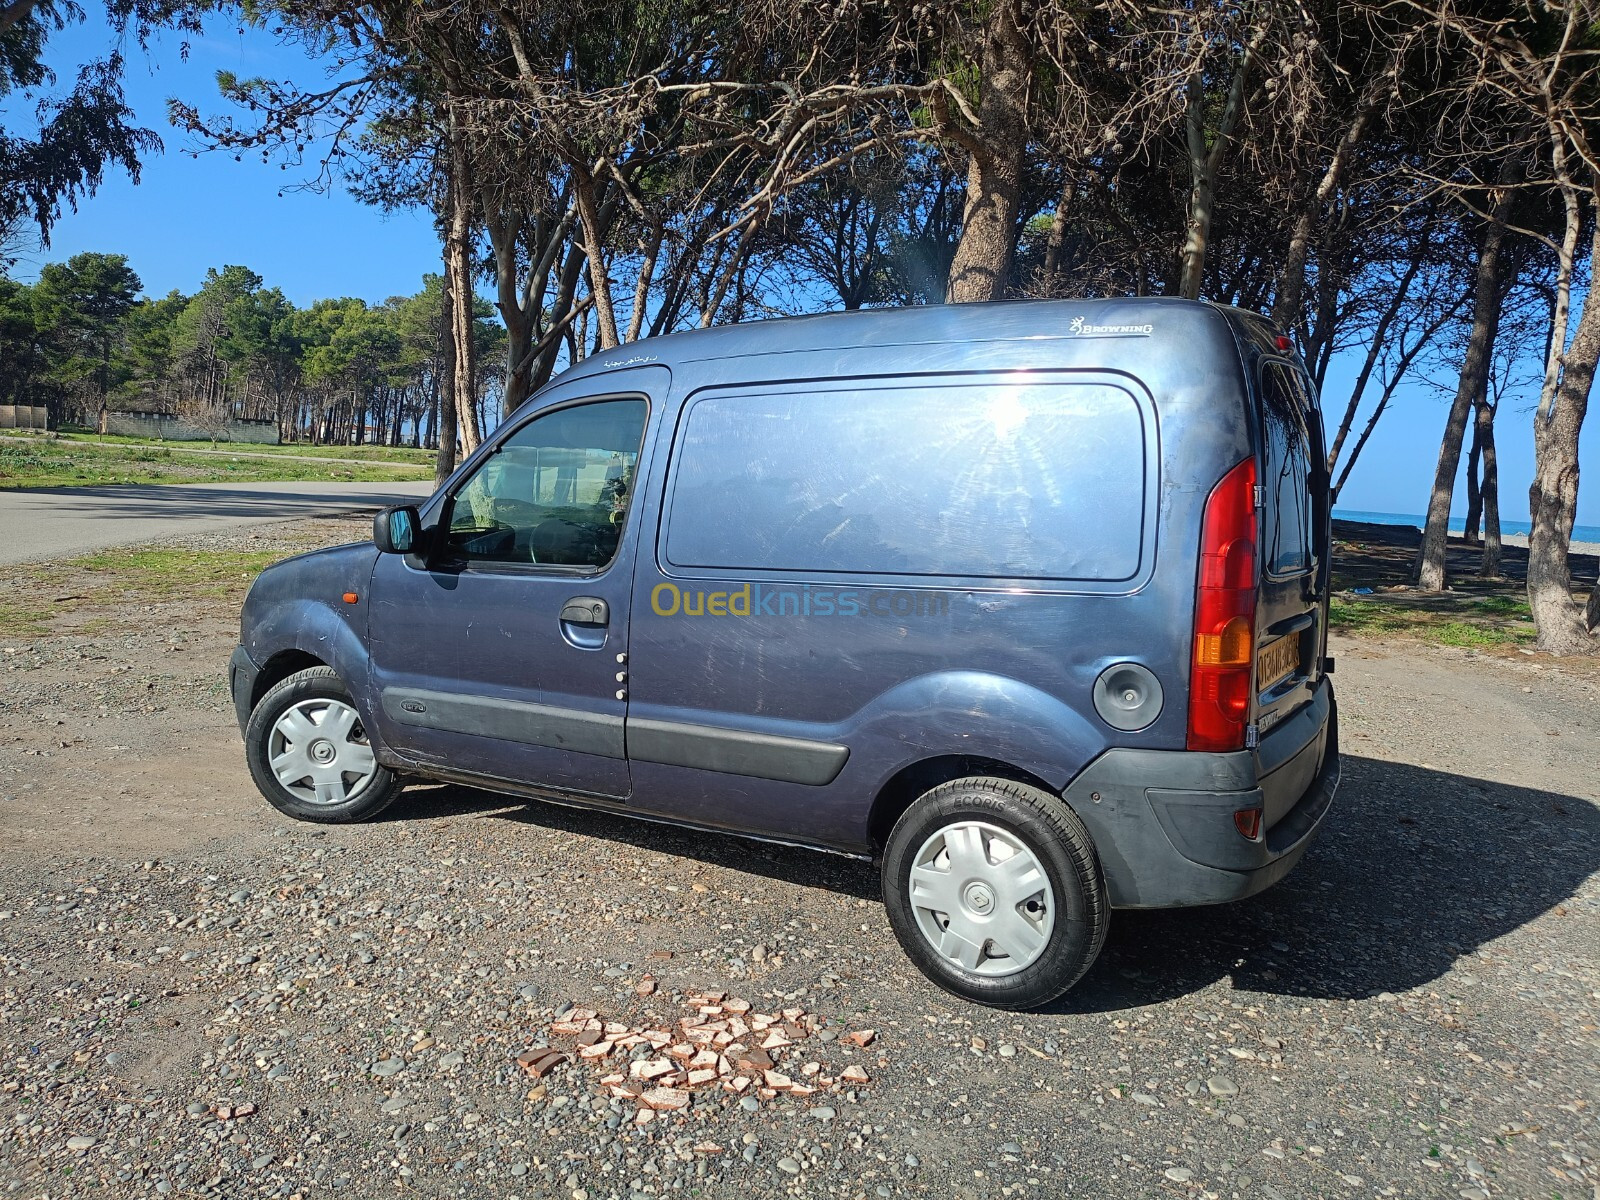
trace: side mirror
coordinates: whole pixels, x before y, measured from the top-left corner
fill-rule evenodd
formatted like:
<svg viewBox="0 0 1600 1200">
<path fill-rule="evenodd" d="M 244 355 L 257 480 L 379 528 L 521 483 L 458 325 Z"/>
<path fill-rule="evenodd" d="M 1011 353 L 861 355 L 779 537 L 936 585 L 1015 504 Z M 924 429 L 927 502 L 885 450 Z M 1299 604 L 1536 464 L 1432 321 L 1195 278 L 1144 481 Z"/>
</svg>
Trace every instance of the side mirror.
<svg viewBox="0 0 1600 1200">
<path fill-rule="evenodd" d="M 420 526 L 420 516 L 416 506 L 404 505 L 384 509 L 375 515 L 373 529 L 373 540 L 380 553 L 412 553 L 417 543 Z"/>
</svg>

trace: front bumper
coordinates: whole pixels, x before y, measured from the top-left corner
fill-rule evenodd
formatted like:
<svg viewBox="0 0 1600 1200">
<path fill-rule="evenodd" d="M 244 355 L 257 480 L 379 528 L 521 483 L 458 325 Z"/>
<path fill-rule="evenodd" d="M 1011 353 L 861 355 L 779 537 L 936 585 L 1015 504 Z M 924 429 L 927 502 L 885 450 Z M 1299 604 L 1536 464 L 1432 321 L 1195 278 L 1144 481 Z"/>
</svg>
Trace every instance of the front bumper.
<svg viewBox="0 0 1600 1200">
<path fill-rule="evenodd" d="M 241 735 L 245 732 L 252 711 L 256 679 L 259 674 L 259 669 L 247 653 L 243 645 L 238 645 L 230 658 L 228 673 L 230 690 Z"/>
<path fill-rule="evenodd" d="M 1324 678 L 1311 702 L 1268 734 L 1256 750 L 1225 753 L 1112 749 L 1090 764 L 1063 794 L 1095 840 L 1113 908 L 1163 908 L 1222 903 L 1250 896 L 1276 883 L 1298 863 L 1330 808 L 1340 780 L 1337 710 L 1330 681 Z M 1234 813 L 1251 808 L 1261 811 L 1261 834 L 1246 840 L 1234 825 Z"/>
</svg>

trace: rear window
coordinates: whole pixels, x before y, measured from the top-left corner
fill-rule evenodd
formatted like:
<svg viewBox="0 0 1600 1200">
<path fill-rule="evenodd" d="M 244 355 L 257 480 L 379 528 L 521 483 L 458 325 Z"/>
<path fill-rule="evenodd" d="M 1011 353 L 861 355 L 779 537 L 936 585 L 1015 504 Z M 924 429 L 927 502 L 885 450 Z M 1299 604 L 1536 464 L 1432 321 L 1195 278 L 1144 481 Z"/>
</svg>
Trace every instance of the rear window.
<svg viewBox="0 0 1600 1200">
<path fill-rule="evenodd" d="M 1309 484 L 1311 443 L 1309 425 L 1311 403 L 1298 372 L 1283 363 L 1266 363 L 1261 371 L 1262 427 L 1261 467 L 1265 506 L 1263 562 L 1267 573 L 1276 576 L 1294 575 L 1311 569 L 1311 513 Z"/>
<path fill-rule="evenodd" d="M 1101 581 L 1129 580 L 1139 571 L 1145 502 L 1146 436 L 1141 408 L 1129 391 L 1103 383 L 865 389 L 798 394 L 712 395 L 690 403 L 679 436 L 663 556 L 672 566 L 721 570 Z"/>
</svg>

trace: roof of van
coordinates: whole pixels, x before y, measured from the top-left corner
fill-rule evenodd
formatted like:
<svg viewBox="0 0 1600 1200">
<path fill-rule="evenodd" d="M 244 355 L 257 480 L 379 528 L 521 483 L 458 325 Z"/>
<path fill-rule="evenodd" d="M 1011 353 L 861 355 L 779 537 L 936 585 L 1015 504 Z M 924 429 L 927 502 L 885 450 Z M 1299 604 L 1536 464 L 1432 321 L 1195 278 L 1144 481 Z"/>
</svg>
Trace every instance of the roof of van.
<svg viewBox="0 0 1600 1200">
<path fill-rule="evenodd" d="M 749 355 L 967 342 L 1153 334 L 1180 309 L 1187 315 L 1215 314 L 1218 334 L 1224 333 L 1226 316 L 1262 322 L 1260 315 L 1207 302 L 1170 297 L 1087 300 L 1019 300 L 844 311 L 763 320 L 674 333 L 627 344 L 587 357 L 567 374 L 574 376 L 650 363 L 670 364 Z"/>
</svg>

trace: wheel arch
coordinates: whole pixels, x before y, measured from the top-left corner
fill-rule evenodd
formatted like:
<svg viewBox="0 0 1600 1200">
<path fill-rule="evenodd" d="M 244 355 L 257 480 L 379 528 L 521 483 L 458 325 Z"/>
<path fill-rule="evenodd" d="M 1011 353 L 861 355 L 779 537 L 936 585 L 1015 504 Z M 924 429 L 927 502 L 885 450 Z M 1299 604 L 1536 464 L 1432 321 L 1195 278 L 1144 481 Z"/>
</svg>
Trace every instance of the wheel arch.
<svg viewBox="0 0 1600 1200">
<path fill-rule="evenodd" d="M 316 667 L 332 665 L 303 650 L 297 649 L 288 649 L 279 652 L 270 657 L 257 674 L 251 690 L 250 703 L 252 710 L 274 686 L 300 671 Z"/>
<path fill-rule="evenodd" d="M 895 823 L 920 796 L 941 785 L 958 779 L 981 776 L 998 777 L 1035 787 L 1055 795 L 1057 791 L 1046 781 L 1025 769 L 1001 760 L 978 756 L 949 754 L 920 759 L 900 769 L 883 784 L 874 798 L 868 817 L 868 835 L 874 856 L 881 856 Z"/>
</svg>

